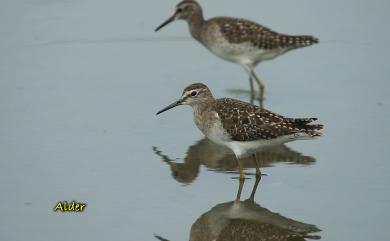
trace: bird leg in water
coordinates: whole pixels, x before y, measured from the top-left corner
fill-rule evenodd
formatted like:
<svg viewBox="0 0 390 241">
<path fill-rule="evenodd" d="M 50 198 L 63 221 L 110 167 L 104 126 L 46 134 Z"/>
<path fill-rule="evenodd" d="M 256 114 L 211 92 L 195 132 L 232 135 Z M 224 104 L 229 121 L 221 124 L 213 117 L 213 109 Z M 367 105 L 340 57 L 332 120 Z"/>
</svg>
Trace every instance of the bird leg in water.
<svg viewBox="0 0 390 241">
<path fill-rule="evenodd" d="M 249 78 L 250 86 L 250 91 L 251 99 L 255 97 L 255 92 L 253 82 L 253 78 L 251 77 Z"/>
<path fill-rule="evenodd" d="M 252 156 L 256 166 L 256 178 L 261 177 L 260 164 L 257 159 L 257 157 L 255 153 L 253 154 L 252 155 Z"/>
<path fill-rule="evenodd" d="M 250 197 L 251 200 L 254 201 L 255 194 L 261 179 L 261 175 L 257 177 L 256 175 L 256 178 L 255 183 L 252 190 Z"/>
<path fill-rule="evenodd" d="M 237 192 L 236 199 L 235 201 L 238 202 L 240 201 L 242 191 L 243 187 L 243 186 L 245 179 L 240 179 L 239 182 L 239 188 Z"/>
<path fill-rule="evenodd" d="M 239 178 L 240 180 L 244 180 L 245 179 L 245 175 L 243 171 L 243 166 L 238 157 L 236 157 L 239 171 Z"/>
<path fill-rule="evenodd" d="M 254 78 L 259 87 L 259 103 L 261 108 L 263 108 L 263 104 L 265 87 L 261 80 L 260 79 L 255 73 L 251 64 L 242 64 L 242 65 L 248 74 L 250 78 L 251 97 L 251 101 L 255 94 L 255 93 L 253 85 L 253 80 Z"/>
<path fill-rule="evenodd" d="M 253 69 L 251 69 L 251 75 L 256 81 L 259 87 L 259 100 L 262 102 L 264 100 L 264 96 L 265 86 L 261 80 L 255 73 Z"/>
</svg>

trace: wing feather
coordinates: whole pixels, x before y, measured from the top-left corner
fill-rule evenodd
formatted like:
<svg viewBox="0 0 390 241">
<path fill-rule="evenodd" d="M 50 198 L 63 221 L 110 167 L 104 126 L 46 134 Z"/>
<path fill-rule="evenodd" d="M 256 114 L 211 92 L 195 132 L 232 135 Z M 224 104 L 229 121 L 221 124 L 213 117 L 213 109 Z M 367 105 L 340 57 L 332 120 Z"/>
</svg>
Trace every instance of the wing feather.
<svg viewBox="0 0 390 241">
<path fill-rule="evenodd" d="M 292 48 L 305 47 L 313 44 L 318 43 L 318 39 L 312 36 L 305 35 L 297 36 L 293 36 L 289 35 L 281 34 L 270 29 L 255 22 L 243 19 L 237 18 L 219 17 L 212 20 L 217 22 L 222 32 L 225 36 L 229 42 L 233 43 L 250 42 L 255 46 L 262 49 Z"/>
<path fill-rule="evenodd" d="M 314 118 L 288 118 L 251 104 L 233 99 L 226 98 L 222 99 L 217 99 L 214 111 L 216 111 L 221 119 L 223 126 L 234 141 L 251 141 L 265 139 L 271 139 L 296 133 L 305 133 L 314 136 L 321 135 L 320 131 L 323 126 L 319 124 L 313 125 L 308 123 L 317 120 Z"/>
</svg>

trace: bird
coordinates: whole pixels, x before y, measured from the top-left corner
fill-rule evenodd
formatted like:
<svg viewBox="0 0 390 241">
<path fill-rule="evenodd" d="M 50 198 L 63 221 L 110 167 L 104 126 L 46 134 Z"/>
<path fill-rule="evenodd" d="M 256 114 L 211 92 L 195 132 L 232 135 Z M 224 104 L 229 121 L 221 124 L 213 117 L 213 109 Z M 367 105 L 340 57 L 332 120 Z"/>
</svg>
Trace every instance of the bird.
<svg viewBox="0 0 390 241">
<path fill-rule="evenodd" d="M 249 198 L 241 201 L 241 194 L 244 182 L 240 181 L 235 200 L 217 204 L 209 210 L 201 215 L 192 225 L 190 229 L 189 241 L 235 241 L 239 240 L 252 241 L 305 241 L 309 239 L 317 240 L 321 238 L 320 234 L 321 230 L 316 225 L 307 223 L 283 216 L 282 214 L 274 212 L 262 206 L 255 201 L 255 195 L 259 185 L 261 178 L 257 178 L 254 184 Z M 164 241 L 168 241 L 168 239 L 155 235 L 158 240 Z"/>
<path fill-rule="evenodd" d="M 265 85 L 255 72 L 254 67 L 261 62 L 273 59 L 291 50 L 308 46 L 315 44 L 319 42 L 318 38 L 308 35 L 288 35 L 277 32 L 269 28 L 252 21 L 240 18 L 226 17 L 216 17 L 206 20 L 203 16 L 202 6 L 197 1 L 191 0 L 184 0 L 177 4 L 173 15 L 155 29 L 156 32 L 173 21 L 178 20 L 185 20 L 188 24 L 189 30 L 193 38 L 199 42 L 211 52 L 217 56 L 227 61 L 237 63 L 241 65 L 247 73 L 249 77 L 251 98 L 255 98 L 255 93 L 253 79 L 257 82 L 259 89 L 259 98 L 261 106 L 264 98 Z"/>
<path fill-rule="evenodd" d="M 261 179 L 260 177 L 256 179 L 249 198 L 245 200 L 241 201 L 241 194 L 244 182 L 240 181 L 239 186 L 235 200 L 218 204 L 199 217 L 192 226 L 190 232 L 190 241 L 209 241 L 213 240 L 220 241 L 230 241 L 239 240 L 256 241 L 260 240 L 265 241 L 304 241 L 308 239 L 319 239 L 322 237 L 317 234 L 321 231 L 316 225 L 306 223 L 289 218 L 263 207 L 255 201 L 255 194 Z"/>
<path fill-rule="evenodd" d="M 177 160 L 166 155 L 156 147 L 153 147 L 153 151 L 157 156 L 161 157 L 162 161 L 169 165 L 172 177 L 178 182 L 186 185 L 194 182 L 197 178 L 200 172 L 202 164 L 210 171 L 226 173 L 229 174 L 236 170 L 236 161 L 234 153 L 227 147 L 215 143 L 204 137 L 193 145 L 189 146 L 186 155 L 183 159 L 183 162 L 177 162 Z M 316 162 L 315 158 L 310 156 L 306 156 L 288 147 L 284 144 L 279 145 L 275 145 L 259 148 L 256 152 L 256 156 L 261 164 L 261 167 L 271 167 L 277 163 L 285 163 L 303 165 L 311 165 Z M 249 168 L 255 168 L 256 163 L 250 158 L 241 159 L 244 169 Z"/>
<path fill-rule="evenodd" d="M 255 154 L 258 148 L 279 144 L 302 139 L 312 139 L 322 135 L 323 125 L 311 123 L 317 120 L 317 118 L 289 118 L 252 104 L 238 100 L 229 98 L 224 98 L 218 99 L 214 98 L 209 88 L 204 83 L 194 83 L 184 88 L 181 97 L 176 101 L 156 113 L 158 115 L 177 106 L 184 105 L 188 105 L 192 107 L 193 111 L 193 119 L 196 125 L 205 136 L 212 141 L 228 148 L 235 154 L 240 175 L 239 179 L 246 179 L 243 170 L 243 166 L 239 159 L 251 156 L 256 164 L 256 176 L 261 175 L 258 161 Z"/>
</svg>

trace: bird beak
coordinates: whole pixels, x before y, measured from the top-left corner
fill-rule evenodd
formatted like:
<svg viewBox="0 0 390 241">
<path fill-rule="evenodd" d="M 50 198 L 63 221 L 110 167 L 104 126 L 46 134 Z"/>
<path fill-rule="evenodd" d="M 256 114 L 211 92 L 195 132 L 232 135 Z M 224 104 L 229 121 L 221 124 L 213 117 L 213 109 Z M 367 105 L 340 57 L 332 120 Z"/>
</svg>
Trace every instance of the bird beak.
<svg viewBox="0 0 390 241">
<path fill-rule="evenodd" d="M 157 112 L 156 115 L 160 115 L 159 114 L 173 108 L 177 106 L 182 105 L 182 101 L 181 100 L 177 100 L 179 101 L 176 101 L 168 106 Z"/>
<path fill-rule="evenodd" d="M 159 31 L 159 30 L 170 23 L 175 20 L 175 15 L 177 14 L 175 14 L 169 18 L 155 29 L 155 32 Z"/>
</svg>

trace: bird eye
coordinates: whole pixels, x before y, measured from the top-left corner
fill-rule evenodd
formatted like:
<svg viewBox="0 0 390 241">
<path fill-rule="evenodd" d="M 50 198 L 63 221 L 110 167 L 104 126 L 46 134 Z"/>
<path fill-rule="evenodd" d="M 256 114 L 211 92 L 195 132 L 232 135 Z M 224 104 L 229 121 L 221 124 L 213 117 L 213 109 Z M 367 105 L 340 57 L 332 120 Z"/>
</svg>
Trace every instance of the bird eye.
<svg viewBox="0 0 390 241">
<path fill-rule="evenodd" d="M 178 13 L 182 12 L 182 8 L 178 8 L 177 11 Z"/>
<path fill-rule="evenodd" d="M 196 91 L 192 91 L 191 94 L 191 96 L 196 96 L 197 94 L 197 92 Z"/>
</svg>

